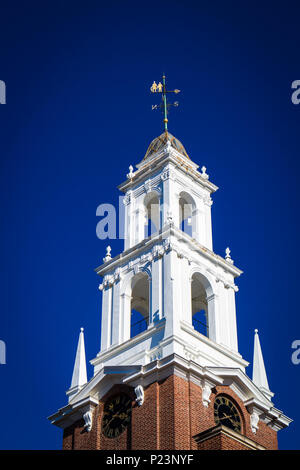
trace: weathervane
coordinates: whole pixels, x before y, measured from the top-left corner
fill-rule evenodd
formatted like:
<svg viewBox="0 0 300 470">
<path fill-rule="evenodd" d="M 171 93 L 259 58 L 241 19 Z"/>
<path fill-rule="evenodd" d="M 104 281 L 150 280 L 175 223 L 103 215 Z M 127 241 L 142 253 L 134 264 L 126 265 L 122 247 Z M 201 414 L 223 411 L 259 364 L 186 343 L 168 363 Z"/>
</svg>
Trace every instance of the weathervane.
<svg viewBox="0 0 300 470">
<path fill-rule="evenodd" d="M 168 118 L 167 120 L 168 111 L 171 106 L 178 107 L 179 104 L 177 100 L 173 103 L 168 103 L 167 100 L 167 93 L 173 93 L 177 94 L 181 91 L 177 89 L 171 90 L 170 91 L 166 90 L 165 80 L 166 78 L 164 74 L 163 77 L 163 83 L 159 82 L 157 85 L 155 81 L 154 81 L 150 89 L 152 93 L 162 93 L 162 103 L 159 105 L 152 105 L 152 110 L 157 109 L 161 109 L 164 115 L 164 127 L 166 132 L 167 132 L 167 128 Z"/>
</svg>

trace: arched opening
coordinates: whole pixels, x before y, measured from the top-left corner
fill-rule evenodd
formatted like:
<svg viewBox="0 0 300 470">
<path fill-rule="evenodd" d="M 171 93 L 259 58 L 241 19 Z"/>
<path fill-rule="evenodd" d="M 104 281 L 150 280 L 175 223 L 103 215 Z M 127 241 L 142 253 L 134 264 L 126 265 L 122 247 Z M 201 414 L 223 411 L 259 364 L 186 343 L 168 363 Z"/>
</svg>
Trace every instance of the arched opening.
<svg viewBox="0 0 300 470">
<path fill-rule="evenodd" d="M 193 199 L 189 194 L 185 192 L 181 192 L 179 196 L 179 227 L 182 231 L 186 233 L 192 237 L 194 237 L 196 227 L 195 212 L 195 207 L 196 209 L 195 203 Z"/>
<path fill-rule="evenodd" d="M 158 194 L 154 192 L 152 192 L 146 195 L 144 202 L 145 210 L 145 238 L 150 236 L 159 231 L 160 227 L 160 206 Z"/>
<path fill-rule="evenodd" d="M 149 307 L 149 279 L 147 274 L 141 272 L 136 275 L 132 280 L 131 311 L 131 321 L 130 336 L 131 338 L 139 334 L 144 331 L 148 328 L 150 308 Z"/>
<path fill-rule="evenodd" d="M 208 307 L 206 289 L 201 281 L 201 277 L 196 273 L 192 275 L 191 288 L 192 315 L 192 323 L 195 330 L 204 335 L 208 337 L 209 336 L 208 315 Z"/>
</svg>

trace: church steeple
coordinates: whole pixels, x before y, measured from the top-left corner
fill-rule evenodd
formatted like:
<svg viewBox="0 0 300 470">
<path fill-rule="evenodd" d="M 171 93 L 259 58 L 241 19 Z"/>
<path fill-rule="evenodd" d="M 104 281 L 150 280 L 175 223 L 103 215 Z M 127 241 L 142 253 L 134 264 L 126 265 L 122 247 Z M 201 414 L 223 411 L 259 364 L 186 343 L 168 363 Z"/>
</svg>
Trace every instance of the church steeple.
<svg viewBox="0 0 300 470">
<path fill-rule="evenodd" d="M 247 363 L 239 353 L 236 316 L 235 296 L 238 291 L 235 281 L 242 273 L 230 256 L 230 248 L 226 249 L 224 257 L 214 253 L 212 231 L 212 196 L 218 188 L 210 179 L 205 166 L 199 167 L 187 153 L 181 142 L 167 131 L 167 93 L 164 76 L 163 84 L 154 82 L 150 91 L 163 94 L 161 108 L 164 114 L 164 133 L 152 141 L 143 160 L 138 163 L 135 170 L 130 165 L 126 180 L 118 186 L 124 196 L 124 251 L 112 257 L 109 245 L 102 265 L 94 270 L 102 278 L 99 288 L 102 294 L 101 347 L 95 358 L 90 361 L 95 370 L 93 376 L 87 383 L 83 328 L 80 333 L 68 403 L 50 418 L 53 423 L 65 429 L 64 448 L 131 449 L 257 449 L 276 448 L 276 431 L 289 425 L 291 420 L 273 406 L 258 336 L 256 331 L 254 353 L 253 382 L 246 374 Z"/>
<path fill-rule="evenodd" d="M 273 393 L 270 391 L 264 362 L 260 341 L 257 328 L 255 331 L 254 345 L 253 364 L 253 372 L 252 379 L 254 383 L 265 395 L 269 397 L 269 398 L 273 396 Z"/>
</svg>

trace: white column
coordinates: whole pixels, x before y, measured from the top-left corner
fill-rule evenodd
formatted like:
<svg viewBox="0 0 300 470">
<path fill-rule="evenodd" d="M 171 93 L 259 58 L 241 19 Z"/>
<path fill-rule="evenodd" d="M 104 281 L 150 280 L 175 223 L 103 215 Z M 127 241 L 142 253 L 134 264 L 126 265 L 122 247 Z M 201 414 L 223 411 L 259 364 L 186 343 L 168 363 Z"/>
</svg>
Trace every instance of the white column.
<svg viewBox="0 0 300 470">
<path fill-rule="evenodd" d="M 168 172 L 168 176 L 163 182 L 163 196 L 162 201 L 163 205 L 162 222 L 162 227 L 168 223 L 168 215 L 171 211 L 173 220 L 175 227 L 179 228 L 179 203 L 177 195 L 175 190 L 176 186 L 174 182 L 171 177 L 171 170 L 167 170 Z"/>
<path fill-rule="evenodd" d="M 163 261 L 163 308 L 164 316 L 166 319 L 165 338 L 173 334 L 173 283 L 174 281 L 172 277 L 171 266 L 171 256 L 173 252 L 170 251 L 164 254 Z"/>
<path fill-rule="evenodd" d="M 209 338 L 217 343 L 220 343 L 220 320 L 219 303 L 219 299 L 218 295 L 214 294 L 212 294 L 207 297 L 208 310 L 208 314 Z"/>
<path fill-rule="evenodd" d="M 229 330 L 230 326 L 230 321 L 228 313 L 228 290 L 224 286 L 223 282 L 219 281 L 218 285 L 219 285 L 218 291 L 219 291 L 220 306 L 219 319 L 220 328 L 219 331 L 219 338 L 218 343 L 222 344 L 230 348 Z"/>
<path fill-rule="evenodd" d="M 121 338 L 121 342 L 124 342 L 130 339 L 131 321 L 131 295 L 129 295 L 125 293 L 121 294 L 121 332 L 122 330 Z"/>
<path fill-rule="evenodd" d="M 180 334 L 180 326 L 181 304 L 180 292 L 182 288 L 181 283 L 181 274 L 180 272 L 182 268 L 180 264 L 182 260 L 177 257 L 177 253 L 172 250 L 164 255 L 163 259 L 164 265 L 164 273 L 163 277 L 164 289 L 164 297 L 163 301 L 164 307 L 164 315 L 166 319 L 165 337 L 167 337 L 176 334 Z"/>
<path fill-rule="evenodd" d="M 152 287 L 151 291 L 152 297 L 151 308 L 152 306 L 151 318 L 154 323 L 160 319 L 162 315 L 162 262 L 162 258 L 158 257 L 152 261 Z"/>
<path fill-rule="evenodd" d="M 132 228 L 133 224 L 132 203 L 132 196 L 133 195 L 129 194 L 124 198 L 125 210 L 125 227 L 124 234 L 125 238 L 124 243 L 124 250 L 125 250 L 129 249 L 132 245 Z"/>
<path fill-rule="evenodd" d="M 120 295 L 120 282 L 119 282 L 112 287 L 112 309 L 113 307 L 112 316 L 112 345 L 117 345 L 121 343 L 122 332 L 121 328 L 122 328 L 121 302 Z"/>
<path fill-rule="evenodd" d="M 211 214 L 211 206 L 212 202 L 208 201 L 204 203 L 205 219 L 205 230 L 206 234 L 205 239 L 205 243 L 203 243 L 206 247 L 212 251 L 213 250 L 212 237 L 212 233 Z"/>
<path fill-rule="evenodd" d="M 235 292 L 233 288 L 229 288 L 228 291 L 229 308 L 230 324 L 230 346 L 234 351 L 238 352 L 238 345 L 237 332 L 236 313 L 235 296 Z"/>
<path fill-rule="evenodd" d="M 146 218 L 145 220 L 146 215 L 146 211 L 143 205 L 142 206 L 141 204 L 135 212 L 135 244 L 136 244 L 142 241 L 145 237 L 145 226 Z"/>
<path fill-rule="evenodd" d="M 196 210 L 195 209 L 196 223 L 196 239 L 201 245 L 206 246 L 207 246 L 206 241 L 206 223 L 205 208 L 204 201 L 202 200 L 198 200 L 197 202 L 198 206 Z"/>
<path fill-rule="evenodd" d="M 102 312 L 101 335 L 101 352 L 109 348 L 111 344 L 111 322 L 112 310 L 111 312 L 112 306 L 112 288 L 108 288 L 103 291 L 102 306 Z"/>
<path fill-rule="evenodd" d="M 184 266 L 184 260 L 182 257 L 178 257 L 177 253 L 173 250 L 171 253 L 171 273 L 173 281 L 172 280 L 173 286 L 173 309 L 172 313 L 173 319 L 173 334 L 179 334 L 180 336 L 181 330 L 180 323 L 182 312 L 182 277 Z"/>
<path fill-rule="evenodd" d="M 181 261 L 181 315 L 181 319 L 191 325 L 192 325 L 192 302 L 191 281 L 189 275 L 189 268 L 188 261 L 185 257 Z"/>
</svg>

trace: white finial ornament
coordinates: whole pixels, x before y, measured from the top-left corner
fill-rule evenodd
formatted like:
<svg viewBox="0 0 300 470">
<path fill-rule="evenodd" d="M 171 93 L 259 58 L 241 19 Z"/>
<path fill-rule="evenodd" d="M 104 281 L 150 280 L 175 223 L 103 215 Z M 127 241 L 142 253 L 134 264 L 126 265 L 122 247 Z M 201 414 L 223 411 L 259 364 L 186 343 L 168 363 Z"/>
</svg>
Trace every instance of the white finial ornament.
<svg viewBox="0 0 300 470">
<path fill-rule="evenodd" d="M 127 178 L 132 179 L 133 175 L 133 167 L 131 164 L 129 167 L 129 173 L 127 174 Z"/>
<path fill-rule="evenodd" d="M 104 262 L 106 262 L 110 260 L 111 260 L 111 247 L 109 246 L 107 246 L 106 251 L 106 255 L 103 259 Z"/>
<path fill-rule="evenodd" d="M 207 179 L 209 179 L 209 175 L 206 173 L 206 169 L 208 169 L 204 166 L 202 166 L 201 171 L 202 173 L 201 174 L 202 178 Z"/>
<path fill-rule="evenodd" d="M 234 262 L 231 257 L 230 255 L 231 251 L 228 246 L 225 251 L 226 255 L 225 258 L 227 262 L 233 264 Z"/>
</svg>

